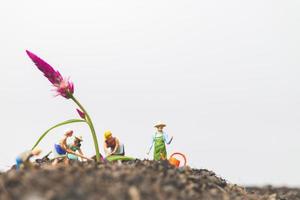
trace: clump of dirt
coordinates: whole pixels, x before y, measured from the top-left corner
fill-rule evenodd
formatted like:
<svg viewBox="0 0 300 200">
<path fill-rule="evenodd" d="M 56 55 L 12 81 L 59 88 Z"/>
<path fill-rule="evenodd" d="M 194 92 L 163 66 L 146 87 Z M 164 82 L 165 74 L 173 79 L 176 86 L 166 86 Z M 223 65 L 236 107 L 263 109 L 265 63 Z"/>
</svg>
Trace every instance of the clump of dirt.
<svg viewBox="0 0 300 200">
<path fill-rule="evenodd" d="M 98 164 L 94 162 L 74 162 L 67 166 L 61 164 L 56 166 L 52 166 L 48 163 L 41 164 L 33 169 L 16 171 L 13 169 L 5 173 L 0 174 L 0 200 L 72 200 L 76 199 L 81 200 L 114 200 L 118 199 L 143 200 L 178 200 L 193 200 L 197 199 L 210 200 L 277 200 L 278 198 L 272 194 L 248 192 L 242 187 L 235 185 L 229 184 L 223 179 L 216 176 L 214 172 L 203 169 L 192 169 L 188 167 L 182 168 L 175 168 L 169 165 L 167 161 L 160 161 L 160 162 L 145 160 L 137 160 L 133 161 Z"/>
</svg>

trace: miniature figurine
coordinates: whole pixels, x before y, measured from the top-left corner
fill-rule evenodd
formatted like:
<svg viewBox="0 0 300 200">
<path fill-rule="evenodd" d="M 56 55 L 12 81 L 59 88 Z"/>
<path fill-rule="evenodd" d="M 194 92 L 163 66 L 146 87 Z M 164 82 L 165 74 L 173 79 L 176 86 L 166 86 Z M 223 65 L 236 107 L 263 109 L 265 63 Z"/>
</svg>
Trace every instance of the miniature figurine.
<svg viewBox="0 0 300 200">
<path fill-rule="evenodd" d="M 36 148 L 32 150 L 28 150 L 24 152 L 18 156 L 17 155 L 16 162 L 16 169 L 19 170 L 21 168 L 27 168 L 32 166 L 31 161 L 30 163 L 30 158 L 34 157 L 32 156 L 37 156 L 41 153 L 41 149 L 40 148 Z"/>
<path fill-rule="evenodd" d="M 152 138 L 152 142 L 148 152 L 147 151 L 148 156 L 154 144 L 154 160 L 163 160 L 167 158 L 166 144 L 168 144 L 168 145 L 172 142 L 173 138 L 172 136 L 169 140 L 169 138 L 168 136 L 163 130 L 163 128 L 166 127 L 166 124 L 162 123 L 158 123 L 154 126 L 157 130 L 155 134 L 154 134 Z"/>
<path fill-rule="evenodd" d="M 82 151 L 81 148 L 81 143 L 83 140 L 82 141 L 82 136 L 75 136 L 75 138 L 72 144 L 69 144 L 68 147 L 70 149 L 74 152 L 78 151 L 79 154 L 83 156 L 84 156 Z M 70 160 L 78 160 L 78 156 L 70 153 L 67 153 L 67 158 Z"/>
<path fill-rule="evenodd" d="M 68 130 L 64 135 L 63 139 L 57 144 L 54 145 L 54 149 L 53 152 L 55 156 L 55 158 L 52 164 L 55 165 L 61 160 L 64 160 L 66 165 L 67 163 L 68 165 L 68 159 L 65 159 L 67 155 L 68 152 L 68 154 L 72 154 L 74 155 L 85 159 L 90 160 L 90 159 L 80 154 L 75 153 L 72 149 L 71 150 L 67 144 L 67 139 L 73 135 L 73 130 Z"/>
<path fill-rule="evenodd" d="M 104 146 L 104 150 L 107 157 L 113 155 L 120 155 L 124 156 L 125 154 L 125 149 L 123 144 L 121 144 L 118 138 L 112 136 L 112 132 L 108 130 L 109 131 L 105 131 L 104 135 L 105 139 Z"/>
</svg>

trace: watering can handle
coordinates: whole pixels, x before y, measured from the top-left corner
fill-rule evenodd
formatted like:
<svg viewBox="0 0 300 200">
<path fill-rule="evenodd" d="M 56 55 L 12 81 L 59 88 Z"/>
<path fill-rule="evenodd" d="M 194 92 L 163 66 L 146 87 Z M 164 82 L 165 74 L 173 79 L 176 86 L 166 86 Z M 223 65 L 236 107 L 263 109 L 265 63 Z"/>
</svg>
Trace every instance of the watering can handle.
<svg viewBox="0 0 300 200">
<path fill-rule="evenodd" d="M 187 160 L 184 154 L 177 152 L 173 153 L 170 157 L 171 158 L 176 155 L 181 155 L 179 156 L 183 157 L 184 161 L 184 165 L 182 166 L 186 166 L 187 162 Z"/>
</svg>

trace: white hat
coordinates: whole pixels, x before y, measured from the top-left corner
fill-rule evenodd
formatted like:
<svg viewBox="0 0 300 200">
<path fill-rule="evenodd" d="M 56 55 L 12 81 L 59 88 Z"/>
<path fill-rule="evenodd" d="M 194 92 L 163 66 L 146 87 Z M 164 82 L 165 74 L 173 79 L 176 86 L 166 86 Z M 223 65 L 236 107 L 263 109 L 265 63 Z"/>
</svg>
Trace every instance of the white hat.
<svg viewBox="0 0 300 200">
<path fill-rule="evenodd" d="M 165 127 L 167 125 L 161 122 L 159 122 L 155 124 L 154 127 L 158 128 L 159 127 Z"/>
</svg>

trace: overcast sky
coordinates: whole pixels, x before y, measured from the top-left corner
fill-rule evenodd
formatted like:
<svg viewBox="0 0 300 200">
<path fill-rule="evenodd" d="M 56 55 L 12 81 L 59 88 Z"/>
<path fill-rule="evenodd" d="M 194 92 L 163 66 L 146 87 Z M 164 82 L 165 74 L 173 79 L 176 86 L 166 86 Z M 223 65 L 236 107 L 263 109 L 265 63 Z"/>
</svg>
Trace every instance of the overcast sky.
<svg viewBox="0 0 300 200">
<path fill-rule="evenodd" d="M 27 48 L 44 59 L 66 76 L 70 76 L 75 85 L 75 95 L 88 110 L 94 122 L 102 152 L 103 132 L 109 128 L 125 145 L 127 155 L 144 159 L 152 137 L 153 125 L 156 121 L 164 121 L 167 125 L 166 132 L 175 137 L 168 149 L 169 153 L 177 151 L 187 154 L 189 165 L 196 168 L 208 168 L 232 183 L 247 184 L 267 184 L 300 186 L 300 76 L 300 2 L 296 0 L 283 1 L 279 0 L 262 0 L 242 1 L 238 0 L 182 1 L 122 1 L 90 1 L 58 0 L 44 1 L 34 0 L 20 1 L 12 0 L 2 2 L 0 8 L 0 93 L 1 127 L 0 164 L 2 169 L 13 163 L 16 155 L 31 147 L 41 133 L 51 126 L 64 120 L 78 117 L 74 103 L 61 97 L 53 97 L 54 93 L 50 84 L 35 67 L 24 52 Z M 94 148 L 89 130 L 83 123 L 56 129 L 40 144 L 46 154 L 61 137 L 66 128 L 71 128 L 84 138 L 83 149 L 88 156 L 93 155 Z"/>
</svg>

